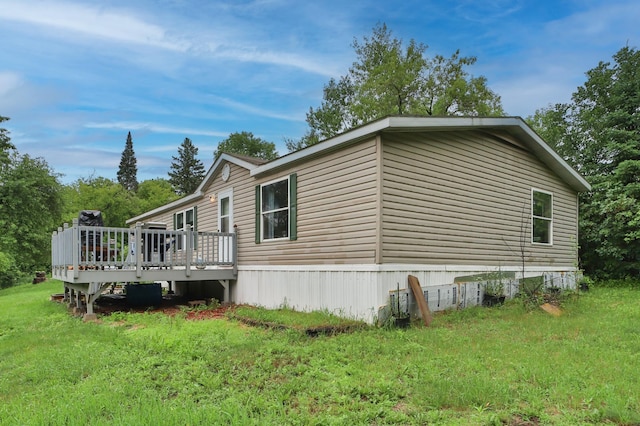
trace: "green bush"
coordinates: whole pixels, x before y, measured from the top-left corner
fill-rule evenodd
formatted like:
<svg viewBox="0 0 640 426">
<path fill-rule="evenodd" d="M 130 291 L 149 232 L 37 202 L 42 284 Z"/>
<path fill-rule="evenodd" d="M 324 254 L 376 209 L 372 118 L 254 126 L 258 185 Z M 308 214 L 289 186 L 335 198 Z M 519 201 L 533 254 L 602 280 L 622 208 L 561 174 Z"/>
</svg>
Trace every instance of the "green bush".
<svg viewBox="0 0 640 426">
<path fill-rule="evenodd" d="M 618 279 L 598 280 L 592 283 L 596 287 L 610 288 L 629 289 L 640 289 L 640 280 L 632 278 L 627 278 L 623 279 Z"/>
<path fill-rule="evenodd" d="M 6 253 L 0 252 L 0 288 L 6 288 L 14 286 L 18 280 L 19 276 L 19 271 L 16 265 L 14 258 L 10 255 Z"/>
</svg>

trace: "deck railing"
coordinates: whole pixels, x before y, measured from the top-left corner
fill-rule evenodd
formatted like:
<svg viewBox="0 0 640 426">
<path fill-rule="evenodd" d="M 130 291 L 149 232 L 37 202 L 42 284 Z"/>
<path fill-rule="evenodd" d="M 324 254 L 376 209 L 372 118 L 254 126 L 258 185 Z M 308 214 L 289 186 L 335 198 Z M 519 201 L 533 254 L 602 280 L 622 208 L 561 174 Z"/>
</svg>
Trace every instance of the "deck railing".
<svg viewBox="0 0 640 426">
<path fill-rule="evenodd" d="M 188 277 L 190 269 L 206 269 L 210 267 L 236 267 L 237 249 L 237 235 L 234 231 L 230 233 L 212 232 L 194 232 L 190 229 L 182 231 L 174 231 L 162 229 L 146 229 L 142 223 L 137 223 L 134 228 L 122 228 L 79 225 L 75 218 L 72 225 L 66 224 L 52 234 L 52 275 L 66 275 L 71 269 L 76 278 L 81 270 L 136 270 L 136 276 L 141 277 L 144 270 L 151 268 L 178 269 L 185 270 Z"/>
</svg>

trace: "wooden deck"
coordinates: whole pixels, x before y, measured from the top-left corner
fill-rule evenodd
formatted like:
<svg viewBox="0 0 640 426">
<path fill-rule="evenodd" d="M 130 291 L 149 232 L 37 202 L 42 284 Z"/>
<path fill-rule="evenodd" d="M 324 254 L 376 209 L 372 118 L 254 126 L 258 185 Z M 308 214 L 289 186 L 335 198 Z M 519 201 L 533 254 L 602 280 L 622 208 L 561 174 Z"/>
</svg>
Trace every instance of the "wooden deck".
<svg viewBox="0 0 640 426">
<path fill-rule="evenodd" d="M 52 277 L 64 282 L 65 288 L 85 295 L 87 314 L 93 314 L 92 304 L 110 284 L 119 282 L 138 283 L 160 281 L 219 281 L 225 287 L 225 298 L 228 298 L 229 281 L 237 278 L 237 233 L 177 231 L 145 227 L 141 222 L 133 228 L 122 228 L 82 226 L 75 219 L 71 227 L 67 224 L 52 234 Z"/>
<path fill-rule="evenodd" d="M 70 283 L 175 281 L 224 280 L 235 279 L 237 275 L 237 242 L 236 233 L 177 231 L 169 231 L 161 229 L 144 229 L 143 224 L 138 223 L 135 228 L 122 228 L 79 226 L 75 220 L 71 227 L 67 224 L 52 235 L 52 277 Z"/>
</svg>

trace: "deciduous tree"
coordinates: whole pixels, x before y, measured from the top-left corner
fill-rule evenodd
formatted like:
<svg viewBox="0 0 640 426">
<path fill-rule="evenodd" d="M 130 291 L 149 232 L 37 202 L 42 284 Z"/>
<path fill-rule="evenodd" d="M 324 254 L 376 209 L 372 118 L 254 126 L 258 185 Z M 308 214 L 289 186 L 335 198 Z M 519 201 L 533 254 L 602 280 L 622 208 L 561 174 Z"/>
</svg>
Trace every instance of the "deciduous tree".
<svg viewBox="0 0 640 426">
<path fill-rule="evenodd" d="M 581 195 L 580 208 L 580 251 L 584 269 L 591 275 L 614 277 L 637 276 L 640 272 L 640 51 L 625 46 L 613 56 L 613 62 L 602 62 L 586 73 L 587 81 L 573 94 L 571 103 L 557 105 L 538 111 L 530 121 L 539 133 L 548 140 L 565 159 L 586 177 L 593 187 L 592 193 Z"/>
<path fill-rule="evenodd" d="M 489 89 L 486 78 L 473 76 L 466 70 L 476 62 L 476 57 L 463 57 L 458 50 L 448 58 L 438 54 L 431 59 L 425 55 L 427 46 L 412 39 L 405 47 L 402 41 L 394 37 L 385 24 L 374 26 L 372 37 L 364 37 L 362 41 L 354 40 L 353 47 L 357 58 L 346 76 L 330 80 L 323 90 L 323 101 L 318 109 L 310 108 L 306 118 L 310 129 L 300 141 L 287 141 L 287 147 L 291 150 L 310 145 L 359 125 L 390 115 L 433 115 L 438 116 L 453 115 L 490 116 L 504 115 L 499 96 Z"/>
<path fill-rule="evenodd" d="M 4 128 L 0 128 L 0 168 L 8 163 L 11 150 L 15 150 L 15 146 L 11 143 L 8 130 Z M 1 123 L 10 119 L 7 117 L 0 116 L 0 123 Z"/>
<path fill-rule="evenodd" d="M 214 159 L 224 152 L 238 154 L 266 160 L 272 160 L 278 158 L 278 154 L 274 143 L 267 141 L 255 136 L 250 132 L 243 131 L 239 133 L 231 133 L 228 138 L 220 142 L 217 148 L 214 152 Z"/>
<path fill-rule="evenodd" d="M 0 170 L 0 252 L 4 252 L 14 259 L 18 268 L 24 272 L 32 272 L 36 269 L 45 269 L 50 263 L 50 252 L 51 232 L 57 228 L 61 221 L 63 206 L 59 178 L 42 158 L 34 158 L 14 152 L 9 158 L 7 165 Z"/>
</svg>

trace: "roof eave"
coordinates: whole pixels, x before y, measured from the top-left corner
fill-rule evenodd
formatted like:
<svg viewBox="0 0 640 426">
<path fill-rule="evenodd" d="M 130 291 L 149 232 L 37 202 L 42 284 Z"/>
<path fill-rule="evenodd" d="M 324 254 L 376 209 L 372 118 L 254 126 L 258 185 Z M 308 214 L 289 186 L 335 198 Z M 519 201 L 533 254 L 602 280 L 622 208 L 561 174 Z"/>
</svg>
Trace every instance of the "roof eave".
<svg viewBox="0 0 640 426">
<path fill-rule="evenodd" d="M 193 194 L 188 195 L 175 201 L 139 215 L 126 221 L 126 224 L 132 224 L 141 221 L 145 219 L 165 212 L 200 199 L 205 195 L 205 191 L 222 166 L 223 162 L 230 162 L 251 171 L 258 166 L 249 162 L 226 153 L 222 153 L 210 168 L 200 184 Z"/>
<path fill-rule="evenodd" d="M 289 165 L 300 160 L 318 156 L 327 151 L 333 150 L 343 145 L 356 142 L 381 132 L 418 130 L 423 131 L 484 129 L 489 128 L 509 130 L 519 136 L 545 164 L 553 170 L 574 189 L 579 192 L 591 191 L 591 187 L 587 181 L 572 168 L 531 129 L 521 117 L 424 117 L 390 116 L 365 125 L 344 133 L 312 146 L 277 159 L 263 165 L 257 166 L 250 171 L 250 176 L 255 177 Z"/>
</svg>

